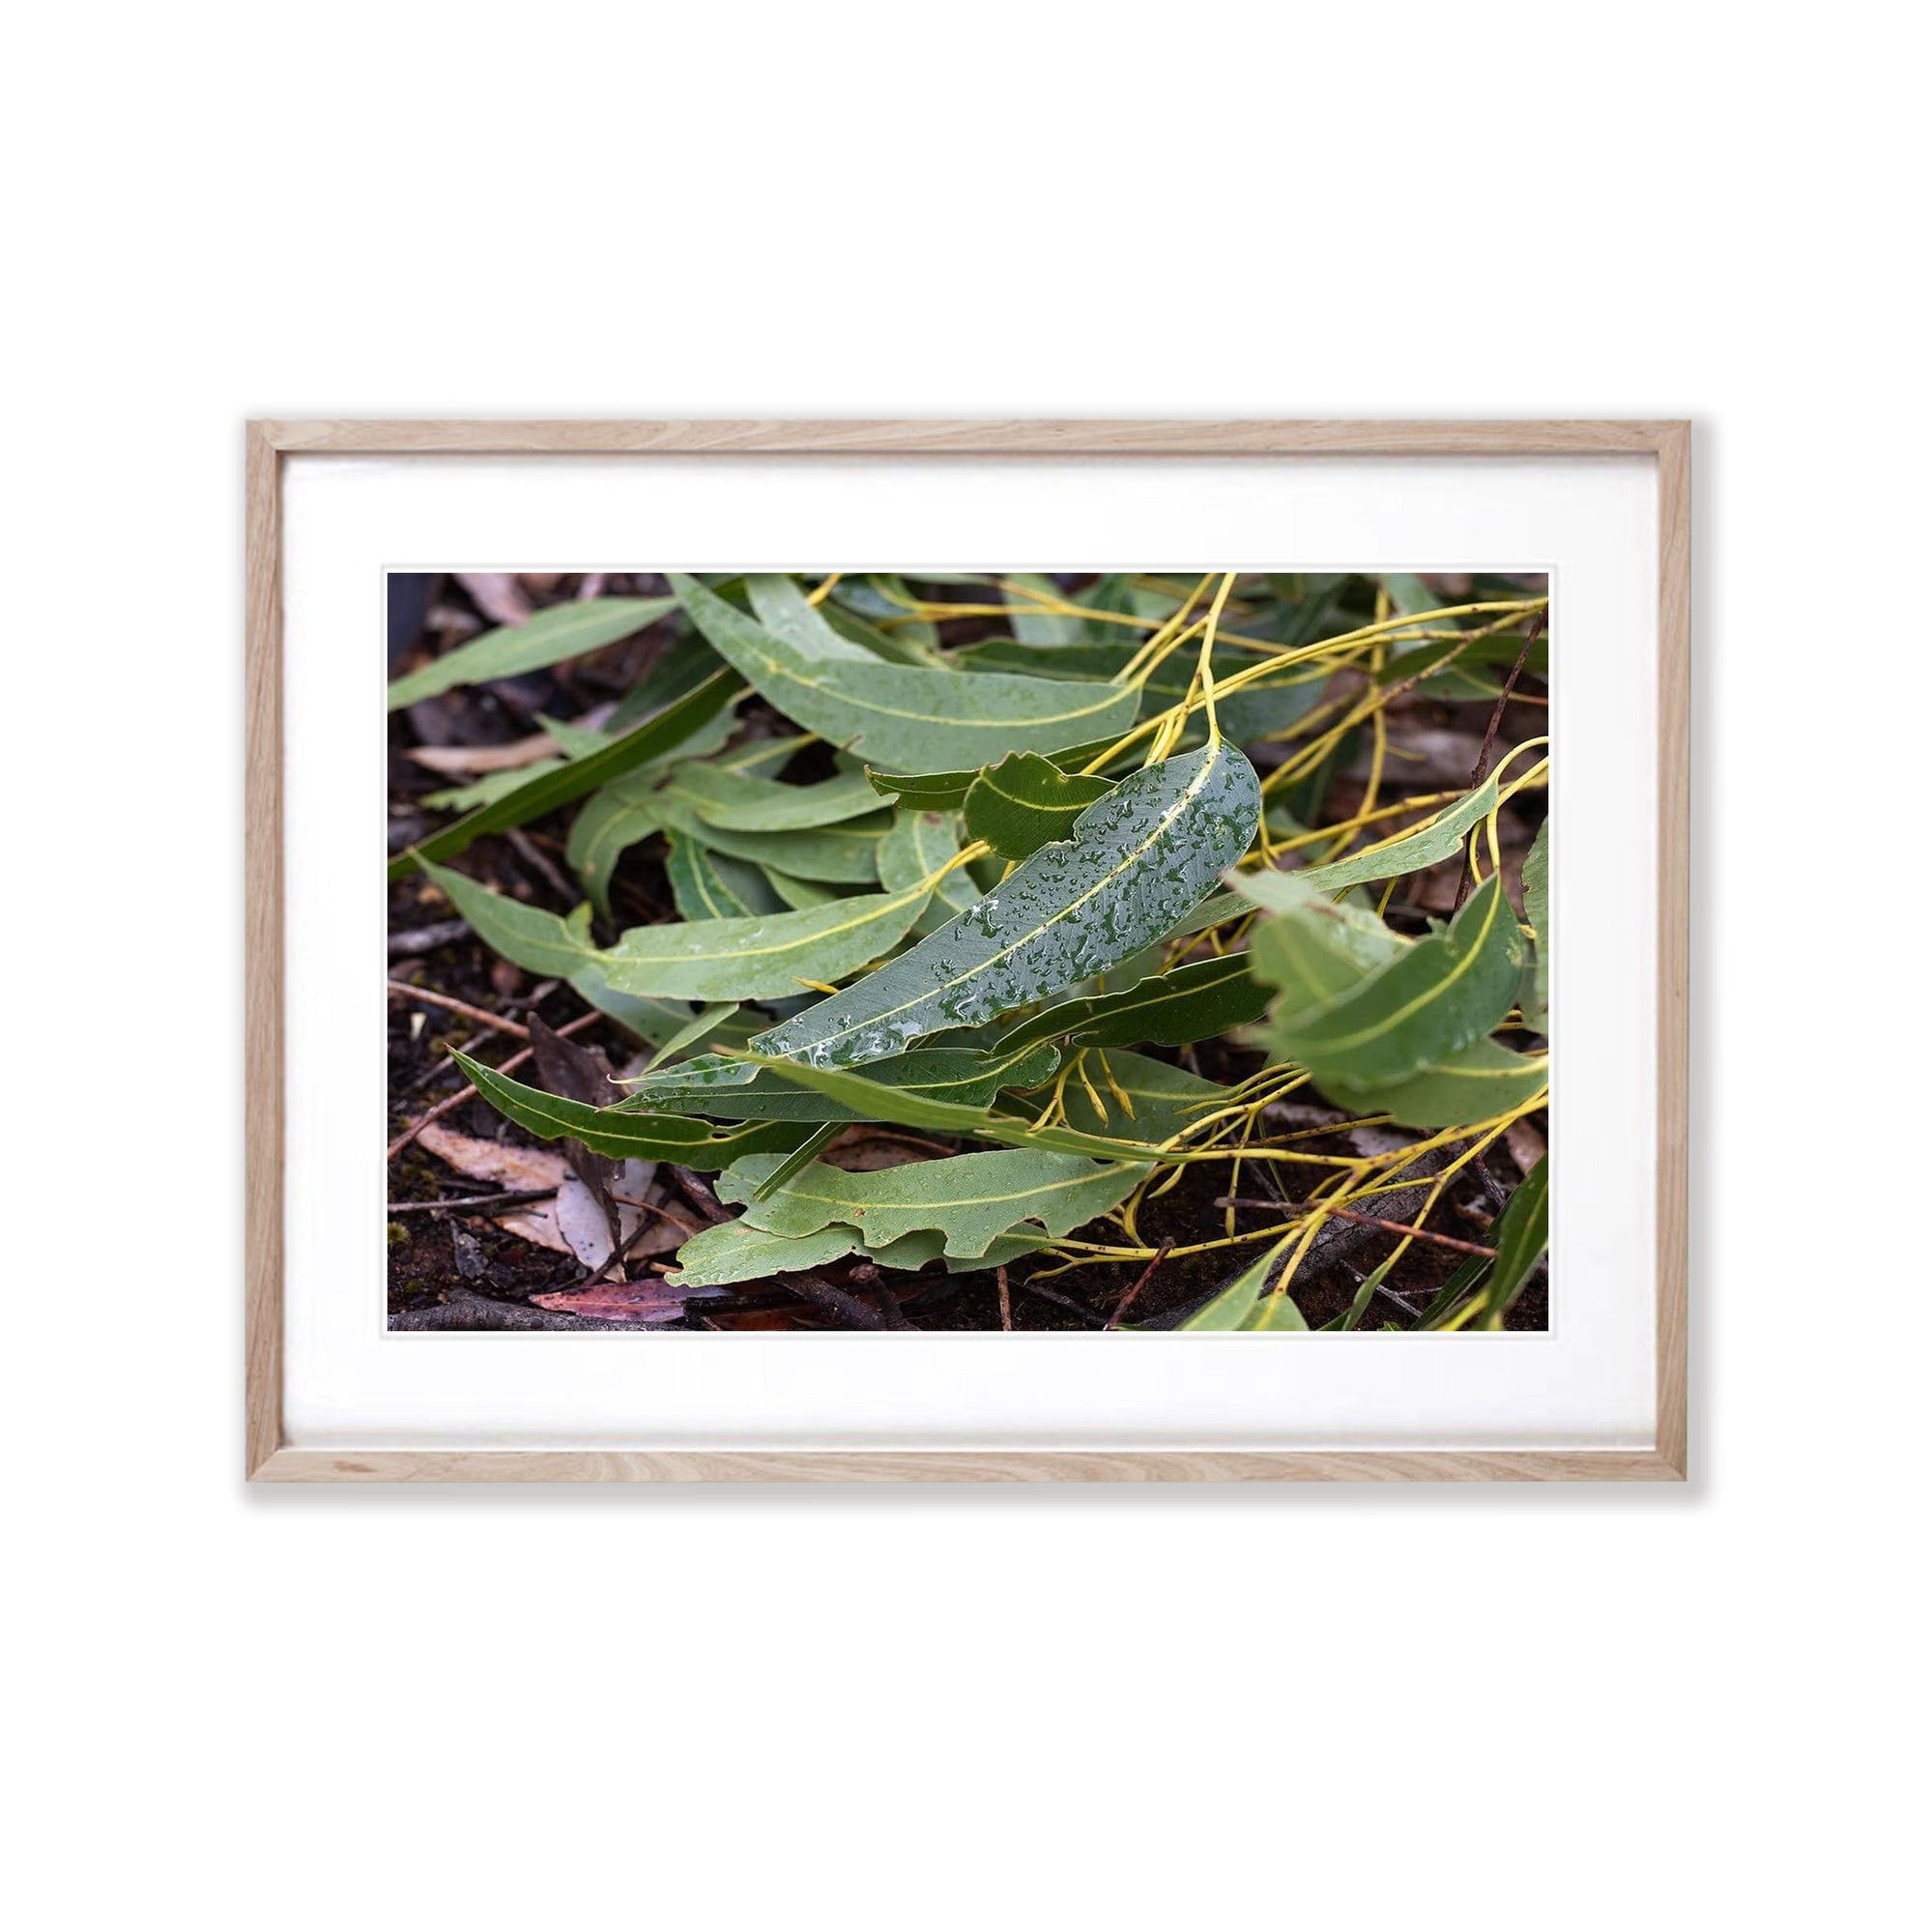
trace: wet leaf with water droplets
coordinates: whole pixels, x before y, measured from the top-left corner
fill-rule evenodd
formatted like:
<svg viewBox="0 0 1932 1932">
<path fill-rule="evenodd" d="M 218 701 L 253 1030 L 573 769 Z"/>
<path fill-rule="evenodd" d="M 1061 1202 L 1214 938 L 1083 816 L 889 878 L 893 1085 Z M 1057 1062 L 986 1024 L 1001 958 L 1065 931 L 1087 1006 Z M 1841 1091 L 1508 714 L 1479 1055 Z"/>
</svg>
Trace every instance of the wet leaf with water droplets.
<svg viewBox="0 0 1932 1932">
<path fill-rule="evenodd" d="M 1219 874 L 1246 851 L 1259 820 L 1258 781 L 1245 755 L 1225 740 L 1135 773 L 1081 814 L 1069 840 L 1043 848 L 964 913 L 852 987 L 759 1037 L 754 1046 L 763 1054 L 801 1058 L 818 1067 L 855 1065 L 895 1054 L 919 1036 L 954 1025 L 974 1025 L 1113 967 L 1167 933 L 1208 893 Z"/>
</svg>

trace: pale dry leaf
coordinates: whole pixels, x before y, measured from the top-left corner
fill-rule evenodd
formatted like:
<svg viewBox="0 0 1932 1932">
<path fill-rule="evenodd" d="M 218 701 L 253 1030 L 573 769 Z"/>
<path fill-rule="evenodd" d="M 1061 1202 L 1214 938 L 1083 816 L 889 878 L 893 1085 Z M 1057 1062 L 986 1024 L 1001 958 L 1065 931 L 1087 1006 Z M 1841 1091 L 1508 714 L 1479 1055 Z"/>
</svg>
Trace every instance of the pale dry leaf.
<svg viewBox="0 0 1932 1932">
<path fill-rule="evenodd" d="M 1547 1144 L 1543 1136 L 1526 1120 L 1517 1120 L 1505 1130 L 1505 1141 L 1512 1159 L 1522 1175 L 1527 1176 L 1547 1153 Z"/>
<path fill-rule="evenodd" d="M 471 1179 L 491 1182 L 507 1191 L 555 1190 L 569 1172 L 567 1162 L 561 1153 L 475 1138 L 434 1122 L 419 1133 L 417 1142 L 457 1172 Z"/>
<path fill-rule="evenodd" d="M 511 574 L 488 572 L 457 573 L 456 577 L 480 611 L 500 624 L 514 625 L 526 621 L 533 613 L 533 607 L 521 583 Z"/>
<path fill-rule="evenodd" d="M 518 1209 L 494 1218 L 496 1226 L 504 1231 L 531 1243 L 563 1254 L 575 1255 L 575 1252 L 561 1230 L 557 1219 L 555 1199 Z"/>
<path fill-rule="evenodd" d="M 613 1250 L 604 1209 L 581 1177 L 571 1173 L 561 1184 L 555 1205 L 554 1222 L 570 1249 L 587 1267 L 599 1269 L 610 1261 Z M 626 1203 L 642 1199 L 654 1175 L 656 1163 L 634 1158 L 623 1162 L 610 1190 L 618 1210 L 620 1239 L 628 1241 L 646 1216 L 640 1208 Z"/>
<path fill-rule="evenodd" d="M 411 760 L 442 776 L 470 777 L 521 767 L 558 755 L 558 743 L 548 733 L 540 732 L 505 744 L 476 746 L 452 744 L 412 747 L 406 754 Z"/>
</svg>

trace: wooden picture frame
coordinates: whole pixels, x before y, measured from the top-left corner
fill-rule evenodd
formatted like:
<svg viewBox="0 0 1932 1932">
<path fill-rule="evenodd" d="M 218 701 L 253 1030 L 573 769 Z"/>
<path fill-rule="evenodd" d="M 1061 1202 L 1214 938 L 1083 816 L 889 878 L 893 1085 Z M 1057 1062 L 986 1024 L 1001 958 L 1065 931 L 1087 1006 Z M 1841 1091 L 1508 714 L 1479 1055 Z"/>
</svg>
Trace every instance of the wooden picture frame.
<svg viewBox="0 0 1932 1932">
<path fill-rule="evenodd" d="M 898 1481 L 1675 1481 L 1687 1475 L 1688 1012 L 1690 429 L 1679 420 L 1427 421 L 902 421 L 256 420 L 246 426 L 245 522 L 246 837 L 246 1009 L 245 1476 L 263 1482 Z M 1533 457 L 1644 456 L 1657 463 L 1658 605 L 1656 1442 L 1648 1449 L 1529 1451 L 697 1451 L 303 1449 L 285 1442 L 282 1420 L 284 1082 L 281 506 L 282 458 L 291 455 L 573 455 L 707 456 L 1239 458 L 1302 456 Z"/>
</svg>

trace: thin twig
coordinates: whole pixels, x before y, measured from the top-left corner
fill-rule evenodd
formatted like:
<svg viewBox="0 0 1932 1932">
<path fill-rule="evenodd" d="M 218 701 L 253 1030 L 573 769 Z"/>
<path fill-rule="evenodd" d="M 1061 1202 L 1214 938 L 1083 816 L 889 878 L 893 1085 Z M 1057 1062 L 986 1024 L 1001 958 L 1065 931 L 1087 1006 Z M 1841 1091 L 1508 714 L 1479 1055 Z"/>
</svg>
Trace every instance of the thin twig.
<svg viewBox="0 0 1932 1932">
<path fill-rule="evenodd" d="M 389 979 L 389 993 L 456 1013 L 489 1028 L 528 1041 L 530 1037 L 529 1028 L 468 1002 L 429 989 L 415 986 L 403 981 Z"/>
<path fill-rule="evenodd" d="M 506 838 L 523 860 L 540 875 L 555 892 L 568 904 L 573 904 L 581 895 L 568 881 L 558 867 L 528 834 L 516 827 L 506 829 Z"/>
<path fill-rule="evenodd" d="M 1013 1326 L 1010 1292 L 1006 1266 L 1002 1264 L 995 1269 L 999 1311 L 1002 1330 L 1011 1331 Z"/>
<path fill-rule="evenodd" d="M 476 1093 L 474 1083 L 466 1083 L 461 1088 L 434 1107 L 405 1129 L 389 1146 L 385 1159 L 392 1160 L 416 1139 L 425 1128 L 439 1120 Z M 604 1016 L 594 1011 L 555 1029 L 561 1038 L 584 1030 Z M 532 1058 L 533 1050 L 526 1046 L 495 1071 L 507 1076 Z"/>
<path fill-rule="evenodd" d="M 466 920 L 456 919 L 389 935 L 388 941 L 388 956 L 391 958 L 427 953 L 466 936 L 470 930 Z"/>
<path fill-rule="evenodd" d="M 1034 1295 L 1079 1316 L 1088 1326 L 1098 1328 L 1105 1326 L 1100 1317 L 1075 1301 L 1054 1291 L 1039 1285 L 1030 1279 L 1023 1279 L 1017 1285 Z"/>
<path fill-rule="evenodd" d="M 1477 761 L 1471 774 L 1470 788 L 1479 786 L 1486 774 L 1491 752 L 1513 691 L 1525 667 L 1530 650 L 1543 630 L 1545 613 L 1538 612 L 1528 626 L 1520 651 L 1503 685 L 1481 744 Z"/>
<path fill-rule="evenodd" d="M 1105 1323 L 1105 1330 L 1114 1330 L 1128 1309 L 1163 1263 L 1174 1243 L 1173 1237 L 1168 1236 L 1161 1241 L 1154 1254 L 1139 1277 L 1122 1297 Z"/>
<path fill-rule="evenodd" d="M 781 1285 L 825 1311 L 842 1316 L 850 1326 L 870 1330 L 885 1330 L 893 1326 L 887 1317 L 858 1298 L 816 1276 L 800 1272 L 786 1274 Z M 900 1322 L 909 1328 L 902 1314 Z"/>
<path fill-rule="evenodd" d="M 1544 613 L 1539 611 L 1529 624 L 1520 651 L 1503 685 L 1487 724 L 1471 775 L 1471 789 L 1481 785 L 1487 771 L 1494 743 L 1514 689 L 1526 664 L 1529 653 L 1543 625 Z M 1465 863 L 1458 876 L 1453 910 L 1459 911 L 1471 888 L 1472 875 L 1470 867 Z"/>
<path fill-rule="evenodd" d="M 432 1201 L 391 1201 L 387 1203 L 386 1213 L 390 1216 L 407 1214 L 503 1207 L 554 1198 L 556 1188 L 506 1192 Z"/>
<path fill-rule="evenodd" d="M 1466 1254 L 1494 1259 L 1498 1251 L 1405 1224 L 1336 1206 L 1326 1208 L 1328 1218 L 1392 1232 L 1436 1245 Z M 1278 1203 L 1266 1200 L 1229 1197 L 1216 1198 L 1214 1205 L 1276 1209 Z"/>
</svg>

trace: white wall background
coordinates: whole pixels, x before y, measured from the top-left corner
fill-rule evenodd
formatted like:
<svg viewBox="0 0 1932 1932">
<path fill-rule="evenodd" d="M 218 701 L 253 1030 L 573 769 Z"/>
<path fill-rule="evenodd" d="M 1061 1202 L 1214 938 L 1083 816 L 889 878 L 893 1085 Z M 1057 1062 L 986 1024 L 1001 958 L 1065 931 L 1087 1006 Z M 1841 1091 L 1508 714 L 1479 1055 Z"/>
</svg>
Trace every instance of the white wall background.
<svg viewBox="0 0 1932 1932">
<path fill-rule="evenodd" d="M 43 10 L 14 29 L 7 610 L 9 997 L 8 1393 L 15 1888 L 31 1926 L 1053 1926 L 1896 1924 L 1918 1890 L 1924 1608 L 1905 1573 L 1923 1538 L 1924 1235 L 1897 1217 L 1923 1195 L 1923 1027 L 1894 920 L 1922 905 L 1924 389 L 1919 114 L 1904 11 L 1859 2 L 1804 15 L 1713 6 L 1077 9 L 1034 3 L 928 12 L 881 6 Z M 245 1494 L 239 1482 L 239 422 L 246 414 L 1690 414 L 1699 419 L 1697 1482 L 1682 1492 Z"/>
</svg>

